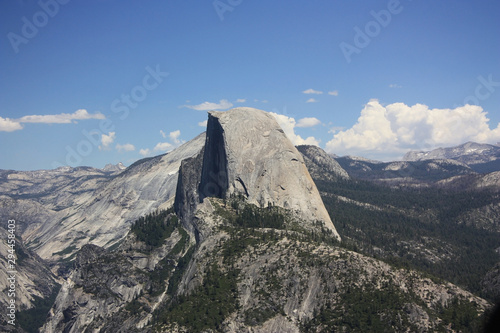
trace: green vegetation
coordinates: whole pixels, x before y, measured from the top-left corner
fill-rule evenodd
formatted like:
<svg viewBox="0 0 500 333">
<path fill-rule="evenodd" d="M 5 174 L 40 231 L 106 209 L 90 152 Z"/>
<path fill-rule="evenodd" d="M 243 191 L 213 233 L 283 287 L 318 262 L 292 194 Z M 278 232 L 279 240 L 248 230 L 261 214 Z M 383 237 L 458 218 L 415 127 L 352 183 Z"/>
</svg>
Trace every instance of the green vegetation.
<svg viewBox="0 0 500 333">
<path fill-rule="evenodd" d="M 64 249 L 58 252 L 52 253 L 53 256 L 58 255 L 63 256 L 72 252 L 75 250 L 76 250 L 76 246 L 71 245 Z"/>
<path fill-rule="evenodd" d="M 155 212 L 140 218 L 132 225 L 131 230 L 137 237 L 138 240 L 143 242 L 152 248 L 160 246 L 172 233 L 179 225 L 179 219 L 174 215 L 173 208 L 168 210 L 159 212 Z"/>
<path fill-rule="evenodd" d="M 451 325 L 452 330 L 466 333 L 467 332 L 473 333 L 474 332 L 479 332 L 482 325 L 482 319 L 479 315 L 477 308 L 477 304 L 456 298 L 445 308 L 439 308 L 439 316 L 443 321 L 438 328 L 438 332 L 447 332 L 449 331 L 445 328 Z"/>
<path fill-rule="evenodd" d="M 216 265 L 211 265 L 207 270 L 203 280 L 203 284 L 197 288 L 194 292 L 186 296 L 178 296 L 169 307 L 157 315 L 156 322 L 160 324 L 166 324 L 175 322 L 190 329 L 190 332 L 200 332 L 206 329 L 212 328 L 219 329 L 225 318 L 237 308 L 237 284 L 238 270 L 232 270 L 225 272 L 220 270 Z"/>
<path fill-rule="evenodd" d="M 462 286 L 484 297 L 489 295 L 481 295 L 480 280 L 498 261 L 498 256 L 493 249 L 500 247 L 500 239 L 497 233 L 471 226 L 457 223 L 457 217 L 467 211 L 498 201 L 498 195 L 487 190 L 471 192 L 463 192 L 433 188 L 421 189 L 394 189 L 365 181 L 317 181 L 317 185 L 322 194 L 325 205 L 337 229 L 348 248 L 382 259 L 398 266 L 417 269 L 428 273 Z M 341 200 L 332 195 L 339 195 L 360 202 L 375 205 L 381 209 L 360 206 L 354 203 Z"/>
<path fill-rule="evenodd" d="M 223 201 L 223 206 L 217 201 L 214 202 L 216 209 L 215 211 L 217 215 L 225 219 L 230 225 L 239 227 L 240 228 L 264 228 L 285 229 L 287 226 L 287 219 L 291 220 L 283 208 L 273 206 L 268 204 L 267 208 L 260 208 L 246 202 L 244 197 L 240 196 L 235 196 Z"/>
<path fill-rule="evenodd" d="M 43 325 L 47 317 L 48 313 L 50 309 L 54 303 L 58 293 L 61 286 L 57 284 L 53 289 L 49 297 L 45 298 L 41 298 L 33 294 L 34 301 L 33 303 L 34 307 L 30 309 L 18 312 L 16 315 L 18 323 L 26 332 L 33 333 L 39 332 L 39 328 Z"/>
<path fill-rule="evenodd" d="M 190 262 L 195 251 L 195 247 L 193 245 L 186 253 L 183 257 L 180 258 L 178 262 L 175 270 L 171 277 L 170 276 L 167 292 L 169 295 L 173 295 L 176 290 L 189 263 Z"/>
<path fill-rule="evenodd" d="M 388 287 L 380 290 L 372 288 L 368 289 L 364 289 L 357 287 L 349 287 L 341 297 L 341 304 L 333 304 L 329 301 L 322 307 L 316 311 L 312 319 L 304 322 L 302 328 L 304 332 L 332 332 L 336 331 L 357 332 L 375 332 L 404 331 L 409 330 L 413 332 L 418 331 L 418 328 L 411 324 L 408 320 L 406 316 L 401 316 L 400 314 L 409 298 L 399 290 L 389 285 Z"/>
<path fill-rule="evenodd" d="M 127 310 L 132 315 L 136 315 L 140 313 L 143 305 L 138 299 L 138 297 L 130 302 L 125 306 L 125 310 Z"/>
</svg>

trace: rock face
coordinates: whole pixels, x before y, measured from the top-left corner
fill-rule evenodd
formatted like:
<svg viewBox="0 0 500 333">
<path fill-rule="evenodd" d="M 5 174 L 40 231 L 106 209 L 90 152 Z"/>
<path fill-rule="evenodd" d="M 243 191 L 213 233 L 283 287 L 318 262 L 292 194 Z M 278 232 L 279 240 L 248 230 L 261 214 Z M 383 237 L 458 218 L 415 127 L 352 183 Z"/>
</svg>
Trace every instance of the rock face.
<svg viewBox="0 0 500 333">
<path fill-rule="evenodd" d="M 322 332 L 357 331 L 353 323 L 364 324 L 358 331 L 370 331 L 372 321 L 387 326 L 387 332 L 420 332 L 445 331 L 443 309 L 450 309 L 454 301 L 472 308 L 476 317 L 490 305 L 486 301 L 449 283 L 437 283 L 415 271 L 394 268 L 384 262 L 341 248 L 318 242 L 310 235 L 285 228 L 246 228 L 233 222 L 239 214 L 235 208 L 246 203 L 240 198 L 229 199 L 230 204 L 224 206 L 224 200 L 208 197 L 203 204 L 218 208 L 215 214 L 200 208 L 200 225 L 207 224 L 214 226 L 210 236 L 194 244 L 180 227 L 154 249 L 147 245 L 148 238 L 139 239 L 132 231 L 117 250 L 112 252 L 93 245 L 86 245 L 79 252 L 71 275 L 64 284 L 43 328 L 42 332 L 216 332 Z M 252 205 L 254 213 L 265 219 L 271 211 L 280 211 L 277 207 L 259 209 Z"/>
<path fill-rule="evenodd" d="M 119 173 L 111 173 L 91 168 L 62 168 L 48 171 L 24 172 L 0 171 L 0 217 L 13 214 L 19 222 L 20 235 L 28 246 L 43 259 L 56 262 L 64 258 L 74 258 L 77 251 L 84 245 L 90 243 L 107 248 L 122 240 L 129 230 L 131 223 L 140 217 L 162 207 L 166 208 L 172 205 L 177 187 L 178 171 L 183 160 L 198 155 L 205 142 L 204 133 L 170 153 L 138 161 Z"/>
<path fill-rule="evenodd" d="M 274 118 L 269 114 L 260 110 L 249 108 L 237 108 L 224 112 L 209 112 L 206 143 L 205 147 L 201 177 L 199 188 L 200 199 L 213 196 L 223 198 L 227 198 L 234 195 L 244 195 L 248 202 L 264 208 L 269 205 L 282 207 L 296 212 L 306 221 L 320 221 L 340 239 L 327 212 L 317 189 L 308 171 L 302 156 L 286 136 Z"/>
<path fill-rule="evenodd" d="M 302 155 L 309 171 L 311 175 L 314 179 L 330 180 L 335 179 L 342 179 L 346 180 L 350 178 L 346 170 L 344 170 L 336 160 L 319 147 L 310 145 L 302 145 L 296 147 Z"/>
<path fill-rule="evenodd" d="M 36 299 L 54 299 L 59 289 L 58 279 L 50 271 L 39 257 L 26 248 L 21 240 L 17 237 L 13 252 L 12 252 L 7 241 L 8 231 L 0 226 L 0 233 L 6 236 L 0 242 L 0 291 L 0 306 L 4 309 L 6 309 L 11 299 L 15 299 L 16 303 L 16 312 L 32 309 L 36 306 Z M 5 315 L 0 322 L 0 332 L 8 332 L 14 327 L 4 321 L 9 318 Z M 12 280 L 7 280 L 15 275 L 15 289 L 11 288 L 11 284 Z M 14 253 L 17 260 L 9 260 L 9 256 Z M 13 298 L 11 292 L 15 292 L 15 296 Z M 10 265 L 13 264 L 14 268 Z"/>
</svg>

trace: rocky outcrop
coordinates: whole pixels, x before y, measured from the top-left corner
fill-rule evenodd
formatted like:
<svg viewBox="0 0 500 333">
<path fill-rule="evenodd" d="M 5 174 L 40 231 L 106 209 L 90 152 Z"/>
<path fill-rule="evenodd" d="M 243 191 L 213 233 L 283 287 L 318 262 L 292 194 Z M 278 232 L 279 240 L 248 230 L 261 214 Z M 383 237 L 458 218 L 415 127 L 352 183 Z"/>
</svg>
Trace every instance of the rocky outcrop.
<svg viewBox="0 0 500 333">
<path fill-rule="evenodd" d="M 438 283 L 415 271 L 395 268 L 386 263 L 349 250 L 318 241 L 312 233 L 281 228 L 245 228 L 234 222 L 245 202 L 240 198 L 228 199 L 207 198 L 199 207 L 197 214 L 201 228 L 213 228 L 208 237 L 200 239 L 198 245 L 183 241 L 178 233 L 172 233 L 159 248 L 149 249 L 131 233 L 114 253 L 92 245 L 84 246 L 79 253 L 71 276 L 64 285 L 42 331 L 47 332 L 208 332 L 212 330 L 227 332 L 322 332 L 359 330 L 368 332 L 372 322 L 387 326 L 387 331 L 394 332 L 408 331 L 429 332 L 442 330 L 451 323 L 445 321 L 444 311 L 455 311 L 456 304 L 470 307 L 473 317 L 482 313 L 491 304 L 450 283 Z M 283 211 L 275 208 L 253 208 L 253 212 L 262 219 L 269 218 L 269 211 Z M 177 253 L 178 244 L 184 244 L 184 248 Z"/>
<path fill-rule="evenodd" d="M 125 237 L 133 221 L 160 208 L 167 208 L 173 204 L 177 186 L 178 170 L 183 160 L 198 155 L 205 143 L 204 133 L 170 153 L 138 161 L 116 175 L 93 168 L 62 168 L 46 171 L 24 172 L 4 171 L 0 172 L 0 194 L 5 194 L 5 200 L 0 201 L 0 217 L 14 213 L 20 224 L 21 236 L 29 247 L 45 260 L 57 262 L 63 259 L 74 259 L 76 252 L 84 245 L 90 243 L 107 248 L 112 246 Z"/>
<path fill-rule="evenodd" d="M 314 179 L 327 180 L 341 179 L 346 180 L 350 178 L 348 174 L 333 157 L 328 154 L 322 149 L 316 146 L 308 145 L 297 146 L 298 151 L 302 154 L 307 167 L 311 175 Z"/>
<path fill-rule="evenodd" d="M 5 312 L 0 321 L 0 331 L 5 332 L 15 331 L 16 332 L 25 332 L 20 329 L 19 317 L 20 318 L 19 312 L 29 310 L 40 311 L 40 300 L 44 299 L 54 299 L 59 289 L 60 280 L 48 269 L 46 263 L 35 254 L 25 247 L 21 239 L 17 238 L 14 246 L 10 247 L 7 241 L 10 233 L 0 225 L 0 234 L 4 236 L 0 241 L 0 291 L 0 305 Z M 11 300 L 15 300 L 17 316 L 15 327 L 5 322 L 12 319 L 6 316 L 8 310 L 6 310 Z"/>
<path fill-rule="evenodd" d="M 199 189 L 200 199 L 211 197 L 227 198 L 236 195 L 243 195 L 249 203 L 262 207 L 271 205 L 282 207 L 295 212 L 306 221 L 320 221 L 340 239 L 327 212 L 317 189 L 308 171 L 302 156 L 289 140 L 272 115 L 260 110 L 249 108 L 236 108 L 225 112 L 209 111 L 206 141 Z"/>
<path fill-rule="evenodd" d="M 198 188 L 201 180 L 201 172 L 203 164 L 204 148 L 196 157 L 189 158 L 183 161 L 180 166 L 175 199 L 174 204 L 174 209 L 182 220 L 184 228 L 190 232 L 198 242 L 199 239 L 199 228 L 193 221 L 196 209 L 199 203 L 200 197 L 198 192 Z"/>
</svg>

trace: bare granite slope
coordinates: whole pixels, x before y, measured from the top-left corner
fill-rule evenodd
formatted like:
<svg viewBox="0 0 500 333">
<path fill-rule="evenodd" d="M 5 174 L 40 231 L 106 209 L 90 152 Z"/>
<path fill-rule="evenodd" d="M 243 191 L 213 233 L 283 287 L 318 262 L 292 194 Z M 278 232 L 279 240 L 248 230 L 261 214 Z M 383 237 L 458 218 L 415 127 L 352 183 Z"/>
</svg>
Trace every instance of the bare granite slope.
<svg viewBox="0 0 500 333">
<path fill-rule="evenodd" d="M 296 212 L 303 219 L 311 222 L 320 221 L 340 239 L 306 166 L 303 157 L 287 137 L 272 115 L 266 112 L 251 108 L 236 108 L 225 112 L 211 111 L 209 115 L 202 173 L 199 191 L 201 199 L 212 196 L 224 198 L 234 195 L 244 195 L 248 202 L 261 207 L 272 205 L 282 207 Z"/>
</svg>

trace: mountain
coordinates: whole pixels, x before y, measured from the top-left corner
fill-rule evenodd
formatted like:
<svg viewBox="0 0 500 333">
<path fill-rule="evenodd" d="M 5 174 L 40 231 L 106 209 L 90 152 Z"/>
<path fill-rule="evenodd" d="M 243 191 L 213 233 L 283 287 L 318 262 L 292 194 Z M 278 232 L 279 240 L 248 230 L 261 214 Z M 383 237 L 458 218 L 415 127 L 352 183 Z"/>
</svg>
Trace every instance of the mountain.
<svg viewBox="0 0 500 333">
<path fill-rule="evenodd" d="M 302 156 L 286 136 L 274 117 L 266 112 L 249 108 L 236 108 L 226 112 L 209 112 L 207 128 L 207 139 L 204 152 L 200 183 L 198 187 L 201 201 L 205 197 L 214 197 L 227 198 L 237 195 L 245 196 L 247 202 L 261 207 L 272 206 L 282 207 L 296 212 L 303 220 L 322 223 L 328 229 L 340 240 L 338 235 L 323 204 L 318 191 L 308 171 Z"/>
<path fill-rule="evenodd" d="M 349 179 L 349 175 L 332 156 L 328 155 L 325 151 L 320 148 L 316 146 L 306 145 L 301 145 L 296 147 L 302 155 L 309 171 L 314 179 L 320 179 L 324 180 L 329 179 Z"/>
<path fill-rule="evenodd" d="M 249 108 L 238 108 L 225 112 L 210 112 L 206 132 L 168 154 L 139 160 L 124 170 L 113 172 L 90 168 L 69 168 L 32 172 L 0 171 L 0 218 L 19 220 L 20 248 L 30 260 L 19 261 L 24 297 L 29 300 L 18 315 L 25 331 L 64 332 L 316 332 L 349 331 L 391 332 L 479 331 L 500 291 L 498 280 L 500 249 L 498 218 L 500 211 L 500 178 L 497 173 L 480 174 L 461 162 L 450 160 L 381 163 L 352 157 L 334 158 L 315 146 L 293 146 L 275 120 L 266 112 Z M 5 330 L 13 328 L 4 323 Z"/>
<path fill-rule="evenodd" d="M 119 174 L 110 174 L 99 169 L 87 168 L 62 168 L 50 171 L 24 172 L 2 171 L 0 175 L 0 194 L 5 198 L 0 205 L 0 216 L 17 212 L 16 216 L 19 226 L 19 234 L 28 246 L 42 258 L 59 267 L 64 260 L 74 259 L 78 250 L 89 242 L 107 248 L 115 245 L 126 236 L 130 228 L 131 223 L 140 217 L 162 207 L 168 207 L 173 203 L 181 161 L 198 153 L 205 143 L 205 134 L 200 135 L 171 153 L 138 161 Z"/>
<path fill-rule="evenodd" d="M 0 294 L 0 305 L 3 309 L 7 309 L 11 300 L 15 300 L 17 314 L 16 314 L 18 326 L 36 328 L 44 324 L 45 316 L 54 302 L 59 290 L 62 280 L 53 274 L 49 269 L 46 263 L 24 245 L 21 239 L 18 238 L 14 244 L 7 241 L 12 239 L 7 237 L 10 233 L 2 226 L 0 226 L 0 233 L 5 236 L 0 242 L 0 289 L 3 291 Z M 12 320 L 12 317 L 7 317 L 8 310 L 5 310 L 5 314 L 0 322 L 0 331 L 5 332 L 17 332 L 12 325 L 7 324 L 6 320 Z M 41 317 L 35 314 L 40 313 L 45 315 Z"/>
<path fill-rule="evenodd" d="M 468 142 L 458 146 L 446 148 L 440 148 L 425 152 L 423 151 L 409 151 L 402 159 L 406 161 L 419 161 L 433 159 L 452 159 L 466 164 L 478 172 L 484 172 L 500 171 L 500 146 L 496 145 L 475 143 L 476 142 Z"/>
<path fill-rule="evenodd" d="M 337 246 L 292 229 L 288 226 L 275 224 L 280 211 L 250 206 L 238 199 L 229 199 L 225 208 L 223 200 L 210 198 L 211 203 L 220 215 L 212 220 L 211 214 L 203 215 L 206 220 L 198 222 L 213 225 L 212 234 L 198 244 L 180 229 L 170 211 L 160 223 L 166 222 L 175 230 L 155 248 L 147 244 L 148 239 L 142 237 L 140 228 L 134 228 L 127 239 L 117 251 L 110 252 L 96 246 L 86 245 L 79 253 L 72 274 L 61 290 L 43 332 L 111 331 L 116 332 L 206 332 L 211 331 L 230 332 L 328 332 L 340 330 L 349 331 L 434 331 L 452 325 L 451 313 L 459 313 L 472 322 L 488 306 L 488 302 L 451 284 L 438 282 L 415 271 L 395 268 L 383 262 Z M 240 226 L 238 209 L 250 211 L 262 223 L 262 227 Z M 153 216 L 145 219 L 150 224 L 157 217 Z"/>
<path fill-rule="evenodd" d="M 423 187 L 428 186 L 438 181 L 444 180 L 452 177 L 464 175 L 474 175 L 478 173 L 465 163 L 450 159 L 434 159 L 418 161 L 404 161 L 386 162 L 374 161 L 348 156 L 344 157 L 339 157 L 335 159 L 344 170 L 353 178 L 374 181 L 390 185 L 402 185 L 418 187 Z"/>
<path fill-rule="evenodd" d="M 119 163 L 115 165 L 111 164 L 107 164 L 102 170 L 106 172 L 120 172 L 126 169 L 126 168 L 120 161 Z"/>
</svg>

